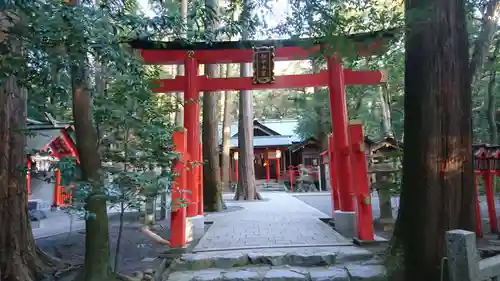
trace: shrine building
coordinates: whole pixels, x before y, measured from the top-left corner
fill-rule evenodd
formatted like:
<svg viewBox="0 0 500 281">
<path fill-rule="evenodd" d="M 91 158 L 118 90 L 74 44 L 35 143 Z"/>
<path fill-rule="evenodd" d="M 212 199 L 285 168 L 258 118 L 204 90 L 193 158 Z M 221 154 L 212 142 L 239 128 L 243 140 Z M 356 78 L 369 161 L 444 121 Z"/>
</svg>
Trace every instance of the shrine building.
<svg viewBox="0 0 500 281">
<path fill-rule="evenodd" d="M 280 178 L 290 166 L 296 167 L 301 164 L 314 167 L 319 165 L 321 148 L 319 142 L 313 138 L 305 140 L 303 140 L 295 133 L 298 123 L 296 119 L 268 119 L 266 120 L 254 120 L 253 125 L 253 136 L 255 177 L 259 180 L 276 180 Z M 234 122 L 230 127 L 230 149 L 232 174 L 231 181 L 237 181 L 237 170 L 239 154 L 238 147 L 238 123 Z M 222 125 L 219 125 L 219 144 L 222 145 Z"/>
</svg>

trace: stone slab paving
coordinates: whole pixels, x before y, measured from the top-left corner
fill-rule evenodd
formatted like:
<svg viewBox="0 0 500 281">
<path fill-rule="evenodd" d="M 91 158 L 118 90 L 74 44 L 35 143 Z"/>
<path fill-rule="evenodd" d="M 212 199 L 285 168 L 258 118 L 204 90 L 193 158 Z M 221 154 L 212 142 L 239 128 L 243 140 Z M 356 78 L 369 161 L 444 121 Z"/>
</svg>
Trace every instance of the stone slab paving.
<svg viewBox="0 0 500 281">
<path fill-rule="evenodd" d="M 245 209 L 236 212 L 206 215 L 206 220 L 214 222 L 193 250 L 194 252 L 239 249 L 266 248 L 308 246 L 321 246 L 352 245 L 351 241 L 342 236 L 320 220 L 329 216 L 310 206 L 287 193 L 279 192 L 262 192 L 261 195 L 269 200 L 262 201 L 246 202 L 233 201 L 226 204 L 231 205 L 241 206 Z M 225 194 L 229 199 L 232 194 Z"/>
<path fill-rule="evenodd" d="M 386 272 L 383 266 L 377 265 L 346 264 L 342 266 L 310 267 L 278 266 L 261 266 L 241 268 L 223 269 L 208 269 L 196 271 L 181 271 L 170 274 L 164 281 L 383 281 L 387 280 L 386 276 Z"/>
<path fill-rule="evenodd" d="M 276 248 L 230 251 L 223 251 L 192 253 L 185 254 L 171 264 L 170 268 L 175 271 L 190 270 L 203 270 L 211 268 L 219 268 L 224 269 L 238 267 L 255 266 L 260 265 L 281 266 L 285 265 L 296 266 L 306 266 L 310 267 L 317 266 L 327 266 L 348 263 L 369 261 L 373 259 L 373 252 L 353 246 L 338 246 L 336 247 L 322 247 Z"/>
</svg>

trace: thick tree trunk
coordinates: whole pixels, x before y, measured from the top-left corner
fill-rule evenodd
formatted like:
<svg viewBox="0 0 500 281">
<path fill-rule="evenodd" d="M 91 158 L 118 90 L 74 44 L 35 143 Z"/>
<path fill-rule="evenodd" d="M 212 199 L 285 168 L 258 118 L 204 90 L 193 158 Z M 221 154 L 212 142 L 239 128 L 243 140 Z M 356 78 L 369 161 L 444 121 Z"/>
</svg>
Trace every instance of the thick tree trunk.
<svg viewBox="0 0 500 281">
<path fill-rule="evenodd" d="M 85 65 L 86 55 L 83 50 L 78 60 L 72 61 L 71 71 L 73 98 L 73 115 L 76 139 L 77 149 L 80 159 L 80 165 L 82 180 L 86 182 L 90 185 L 90 193 L 87 199 L 86 209 L 90 215 L 86 220 L 85 259 L 83 269 L 78 276 L 77 280 L 87 281 L 100 280 L 110 280 L 112 277 L 109 260 L 109 242 L 108 221 L 106 201 L 103 197 L 104 193 L 102 176 L 100 173 L 100 166 L 101 162 L 98 147 L 98 143 L 97 132 L 93 125 L 93 114 L 91 96 L 89 90 L 87 70 Z"/>
<path fill-rule="evenodd" d="M 237 188 L 235 194 L 235 200 L 257 200 L 261 199 L 259 194 L 256 189 L 255 182 L 254 154 L 253 145 L 253 120 L 254 116 L 253 107 L 253 96 L 251 91 L 245 91 L 247 90 L 239 92 L 238 131 L 238 144 L 239 156 L 238 179 Z M 247 40 L 249 37 L 248 28 L 251 15 L 251 11 L 252 5 L 251 0 L 243 0 L 243 8 L 239 18 L 243 26 L 241 35 L 243 40 Z M 250 69 L 250 64 L 246 63 L 242 63 L 240 66 L 240 77 L 247 77 L 251 76 Z"/>
<path fill-rule="evenodd" d="M 402 250 L 404 254 L 404 276 L 406 281 L 440 280 L 440 270 L 445 248 L 444 232 L 448 230 L 459 229 L 474 230 L 474 190 L 472 169 L 471 84 L 468 68 L 468 43 L 464 0 L 453 1 L 443 0 L 406 0 L 406 12 L 426 11 L 424 19 L 416 17 L 407 17 L 405 77 L 405 151 L 403 159 L 403 181 L 400 208 L 393 240 L 393 253 Z"/>
<path fill-rule="evenodd" d="M 205 211 L 217 212 L 222 210 L 222 197 L 220 176 L 219 169 L 218 128 L 217 110 L 218 106 L 218 93 L 212 92 L 205 92 L 203 95 L 203 132 L 202 136 L 203 154 L 205 162 L 203 169 L 203 180 L 204 192 L 203 197 Z M 205 74 L 209 77 L 217 77 L 217 65 L 205 65 Z M 219 11 L 217 0 L 205 0 L 205 6 L 214 11 Z M 208 33 L 215 29 L 216 25 L 215 19 L 206 19 L 205 26 Z"/>
<path fill-rule="evenodd" d="M 14 76 L 2 81 L 3 86 L 0 90 L 0 120 L 4 120 L 0 125 L 0 224 L 4 228 L 0 235 L 0 276 L 2 280 L 24 281 L 41 280 L 50 268 L 43 263 L 37 250 L 33 236 L 27 208 L 27 191 L 25 174 L 22 168 L 25 164 L 25 149 L 26 139 L 24 130 L 26 126 L 26 92 L 18 86 Z"/>
<path fill-rule="evenodd" d="M 106 281 L 115 279 L 111 271 L 109 257 L 109 235 L 106 199 L 104 199 L 103 180 L 103 176 L 100 174 L 101 162 L 100 154 L 98 148 L 98 138 L 97 131 L 94 126 L 92 98 L 89 88 L 89 78 L 87 70 L 87 53 L 85 49 L 73 49 L 73 55 L 70 64 L 70 69 L 72 92 L 72 107 L 77 149 L 80 160 L 81 180 L 89 185 L 89 194 L 86 199 L 86 210 L 88 214 L 86 221 L 85 252 L 84 263 L 83 268 L 77 276 L 75 280 L 82 281 L 92 281 L 97 280 Z M 73 25 L 68 20 L 69 28 L 73 29 L 74 36 L 79 36 L 79 27 Z M 80 0 L 73 0 L 68 3 L 71 5 L 80 5 Z"/>
<path fill-rule="evenodd" d="M 36 247 L 27 208 L 27 193 L 26 178 L 24 170 L 26 159 L 25 148 L 26 142 L 27 94 L 25 89 L 21 88 L 15 76 L 11 75 L 1 81 L 0 94 L 0 141 L 0 225 L 4 228 L 0 233 L 0 279 L 12 281 L 34 281 L 42 279 L 54 269 L 66 265 L 61 262 L 48 256 Z M 16 38 L 9 38 L 6 34 L 7 29 L 13 24 L 4 14 L 0 14 L 0 41 L 10 40 L 10 49 L 6 55 L 21 54 L 20 44 Z"/>
<path fill-rule="evenodd" d="M 232 92 L 227 90 L 224 94 L 224 102 L 223 106 L 224 108 L 223 112 L 222 137 L 222 179 L 224 186 L 224 191 L 231 191 L 231 170 L 230 143 L 229 141 L 230 137 L 230 129 L 232 121 L 231 114 L 232 106 Z M 229 77 L 230 73 L 230 66 L 228 63 L 226 70 L 226 77 Z"/>
<path fill-rule="evenodd" d="M 251 91 L 240 91 L 239 96 L 239 118 L 238 141 L 239 157 L 238 178 L 238 182 L 234 200 L 251 200 L 260 199 L 260 198 L 256 190 L 255 181 L 254 156 L 253 143 L 253 97 Z M 240 73 L 241 77 L 246 77 L 250 76 L 249 64 L 240 64 Z"/>
<path fill-rule="evenodd" d="M 203 133 L 202 138 L 204 159 L 205 161 L 203 169 L 204 203 L 205 210 L 211 212 L 216 212 L 222 210 L 221 193 L 221 186 L 219 170 L 219 160 L 217 124 L 217 93 L 211 92 L 205 92 L 203 96 Z M 205 73 L 210 77 L 216 77 L 217 68 L 216 65 L 207 65 L 205 68 Z"/>
</svg>

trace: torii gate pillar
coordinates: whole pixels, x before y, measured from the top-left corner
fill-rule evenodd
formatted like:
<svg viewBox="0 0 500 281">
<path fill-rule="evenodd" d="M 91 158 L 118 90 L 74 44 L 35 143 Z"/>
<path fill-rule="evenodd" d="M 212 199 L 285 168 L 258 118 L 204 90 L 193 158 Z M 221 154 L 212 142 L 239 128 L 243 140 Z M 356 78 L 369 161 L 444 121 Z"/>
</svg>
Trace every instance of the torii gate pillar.
<svg viewBox="0 0 500 281">
<path fill-rule="evenodd" d="M 348 127 L 348 117 L 345 93 L 344 70 L 340 62 L 338 57 L 327 56 L 327 61 L 329 80 L 328 78 L 332 133 L 332 138 L 335 152 L 330 156 L 333 156 L 330 162 L 337 170 L 331 175 L 332 185 L 338 183 L 338 188 L 332 188 L 332 192 L 338 191 L 340 204 L 340 210 L 335 210 L 333 215 L 335 220 L 338 231 L 346 237 L 356 237 L 356 213 L 354 209 L 353 198 L 353 183 L 351 161 L 351 151 Z"/>
<path fill-rule="evenodd" d="M 189 52 L 184 62 L 185 70 L 185 80 L 184 91 L 185 95 L 184 116 L 184 126 L 187 132 L 187 140 L 186 155 L 189 155 L 187 166 L 186 196 L 188 200 L 187 211 L 187 228 L 190 229 L 193 239 L 198 239 L 202 237 L 204 233 L 203 201 L 202 186 L 202 167 L 200 166 L 202 162 L 202 151 L 200 139 L 200 105 L 199 101 L 200 97 L 200 86 L 198 78 L 199 63 L 194 56 L 194 52 Z"/>
<path fill-rule="evenodd" d="M 333 160 L 337 171 L 338 189 L 340 200 L 340 210 L 346 212 L 354 212 L 353 195 L 352 170 L 350 158 L 351 153 L 349 136 L 348 131 L 348 118 L 346 101 L 344 77 L 344 70 L 342 65 L 335 57 L 329 56 L 327 61 L 329 76 L 329 96 L 331 115 L 332 132 L 334 140 L 334 146 L 335 152 Z"/>
</svg>

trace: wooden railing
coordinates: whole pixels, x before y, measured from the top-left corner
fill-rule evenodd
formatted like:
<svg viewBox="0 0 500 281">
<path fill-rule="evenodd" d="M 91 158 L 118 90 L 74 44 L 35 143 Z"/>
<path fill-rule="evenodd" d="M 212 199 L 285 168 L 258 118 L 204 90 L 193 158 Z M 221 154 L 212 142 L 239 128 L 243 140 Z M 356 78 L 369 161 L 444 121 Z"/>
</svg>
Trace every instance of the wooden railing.
<svg viewBox="0 0 500 281">
<path fill-rule="evenodd" d="M 469 281 L 498 280 L 500 277 L 500 256 L 495 256 L 481 260 L 476 247 L 476 234 L 473 232 L 462 230 L 453 230 L 446 233 L 447 260 L 449 277 L 449 281 Z"/>
</svg>

